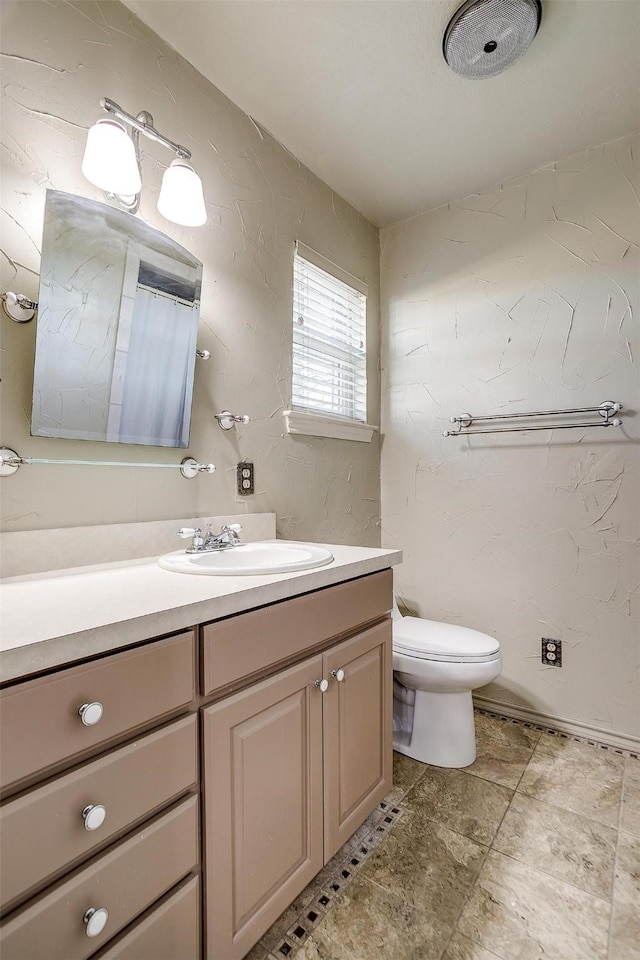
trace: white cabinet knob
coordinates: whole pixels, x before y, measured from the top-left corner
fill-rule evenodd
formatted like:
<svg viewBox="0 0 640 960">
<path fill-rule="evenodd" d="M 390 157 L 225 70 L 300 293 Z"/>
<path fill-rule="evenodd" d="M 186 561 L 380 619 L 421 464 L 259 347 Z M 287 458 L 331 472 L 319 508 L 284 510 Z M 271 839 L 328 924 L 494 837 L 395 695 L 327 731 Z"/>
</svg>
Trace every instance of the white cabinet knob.
<svg viewBox="0 0 640 960">
<path fill-rule="evenodd" d="M 345 673 L 344 669 L 340 668 L 336 670 L 333 670 L 331 675 L 339 682 L 343 682 L 345 678 Z"/>
<path fill-rule="evenodd" d="M 84 821 L 85 830 L 92 831 L 98 829 L 103 823 L 106 817 L 106 806 L 99 804 L 95 805 L 87 805 L 82 812 L 82 817 Z"/>
<path fill-rule="evenodd" d="M 89 937 L 97 937 L 104 929 L 108 919 L 108 911 L 104 908 L 92 908 L 88 909 L 84 915 L 83 919 L 86 925 L 86 935 Z"/>
<path fill-rule="evenodd" d="M 322 693 L 326 692 L 329 686 L 329 682 L 327 679 L 315 680 L 315 685 L 320 691 Z"/>
<path fill-rule="evenodd" d="M 80 717 L 83 724 L 87 726 L 92 726 L 98 723 L 102 718 L 104 710 L 103 705 L 99 702 L 90 702 L 82 705 L 78 711 Z"/>
</svg>

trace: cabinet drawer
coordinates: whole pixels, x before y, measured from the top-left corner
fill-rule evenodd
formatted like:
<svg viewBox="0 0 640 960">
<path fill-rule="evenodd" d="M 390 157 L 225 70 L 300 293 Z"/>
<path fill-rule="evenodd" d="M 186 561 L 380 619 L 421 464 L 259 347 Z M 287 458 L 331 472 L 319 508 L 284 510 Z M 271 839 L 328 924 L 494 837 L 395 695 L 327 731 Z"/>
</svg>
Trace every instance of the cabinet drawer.
<svg viewBox="0 0 640 960">
<path fill-rule="evenodd" d="M 112 946 L 108 946 L 94 960 L 198 960 L 200 953 L 200 897 L 198 877 L 193 877 L 185 883 L 174 893 L 155 908 Z"/>
<path fill-rule="evenodd" d="M 194 696 L 194 656 L 192 631 L 17 685 L 0 691 L 0 772 L 3 788 L 16 784 L 69 758 L 95 750 L 107 742 L 190 703 Z M 103 716 L 93 725 L 85 725 L 78 711 L 84 704 L 100 703 L 103 708 Z"/>
<path fill-rule="evenodd" d="M 42 886 L 52 876 L 110 840 L 187 790 L 197 781 L 196 717 L 192 715 L 123 747 L 4 805 L 0 810 L 0 893 L 3 906 L 10 905 L 36 885 Z M 102 805 L 106 811 L 104 822 L 95 829 L 86 829 L 83 811 L 90 805 Z"/>
<path fill-rule="evenodd" d="M 392 607 L 392 571 L 386 570 L 374 574 L 276 604 L 242 615 L 205 625 L 202 630 L 203 644 L 203 693 L 208 694 L 233 682 L 261 671 L 273 664 L 285 661 L 327 640 L 353 630 L 362 624 L 384 616 Z"/>
<path fill-rule="evenodd" d="M 0 932 L 0 955 L 6 960 L 82 960 L 94 952 L 192 870 L 198 859 L 197 824 L 197 797 L 190 797 L 175 808 L 150 824 L 28 906 L 4 925 Z M 107 910 L 108 918 L 102 932 L 90 938 L 84 916 L 90 908 Z"/>
</svg>

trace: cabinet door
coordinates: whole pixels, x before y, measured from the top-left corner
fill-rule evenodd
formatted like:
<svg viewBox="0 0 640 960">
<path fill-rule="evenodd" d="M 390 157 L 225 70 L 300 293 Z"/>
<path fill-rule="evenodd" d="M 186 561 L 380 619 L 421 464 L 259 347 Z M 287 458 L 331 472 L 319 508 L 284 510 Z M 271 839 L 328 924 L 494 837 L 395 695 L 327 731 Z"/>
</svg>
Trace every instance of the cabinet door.
<svg viewBox="0 0 640 960">
<path fill-rule="evenodd" d="M 348 839 L 392 787 L 392 656 L 391 621 L 387 621 L 331 649 L 324 656 L 324 676 L 329 679 L 329 689 L 324 698 L 324 754 L 325 768 L 324 789 L 325 847 L 325 864 Z"/>
<path fill-rule="evenodd" d="M 314 682 L 322 678 L 322 656 L 317 656 L 204 710 L 204 755 L 206 875 L 207 957 L 211 960 L 237 960 L 244 955 L 321 868 L 323 861 L 322 784 L 322 694 Z"/>
</svg>

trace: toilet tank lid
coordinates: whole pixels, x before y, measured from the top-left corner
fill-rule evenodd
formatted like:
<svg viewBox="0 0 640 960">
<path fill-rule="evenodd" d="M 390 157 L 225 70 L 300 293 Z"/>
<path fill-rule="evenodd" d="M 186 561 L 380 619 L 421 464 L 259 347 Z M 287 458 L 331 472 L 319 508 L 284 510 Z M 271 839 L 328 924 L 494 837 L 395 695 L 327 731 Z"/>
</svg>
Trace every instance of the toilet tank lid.
<svg viewBox="0 0 640 960">
<path fill-rule="evenodd" d="M 448 656 L 476 658 L 489 656 L 498 653 L 500 649 L 499 643 L 495 638 L 475 630 L 458 625 L 411 617 L 405 617 L 393 623 L 393 634 L 394 648 L 423 655 Z"/>
</svg>

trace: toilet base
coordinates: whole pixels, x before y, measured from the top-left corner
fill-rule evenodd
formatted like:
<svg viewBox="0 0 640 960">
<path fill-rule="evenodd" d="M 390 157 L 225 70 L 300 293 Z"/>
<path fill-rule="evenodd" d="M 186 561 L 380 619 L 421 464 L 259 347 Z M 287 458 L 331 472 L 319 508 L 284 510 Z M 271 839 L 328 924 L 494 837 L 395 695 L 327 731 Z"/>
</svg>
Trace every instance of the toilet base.
<svg viewBox="0 0 640 960">
<path fill-rule="evenodd" d="M 416 690 L 413 708 L 413 725 L 410 740 L 404 735 L 394 736 L 393 749 L 421 762 L 441 767 L 456 768 L 469 766 L 476 758 L 475 732 L 472 697 L 471 691 L 452 693 L 438 693 Z"/>
</svg>

